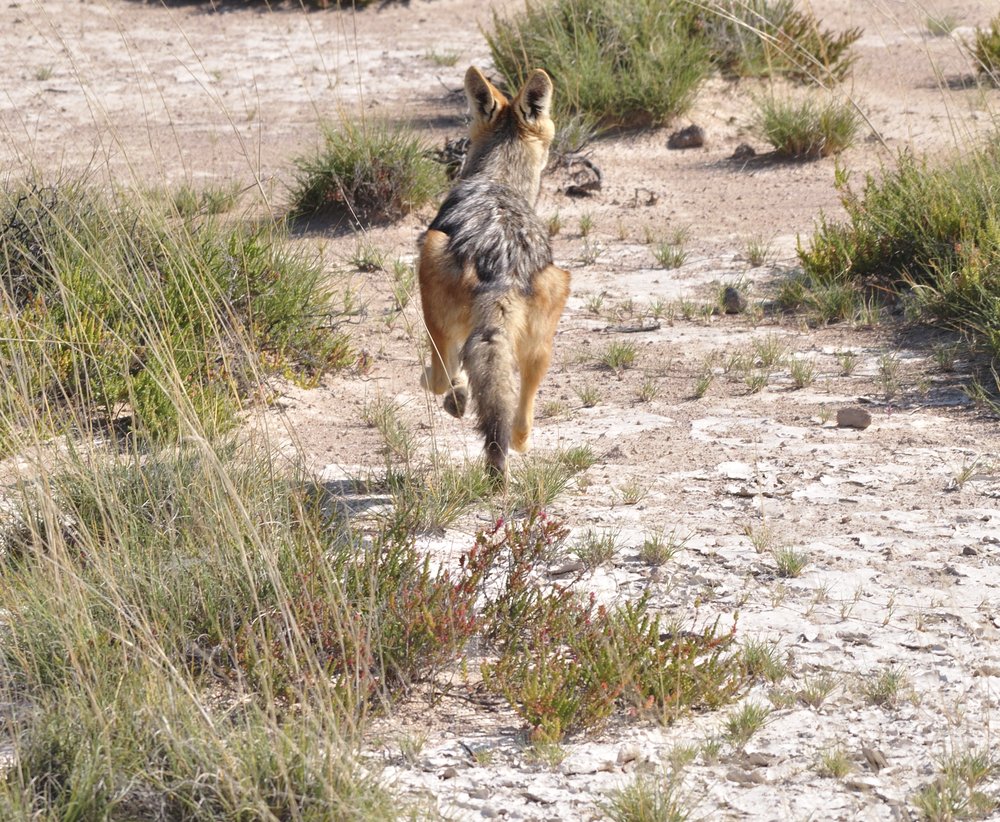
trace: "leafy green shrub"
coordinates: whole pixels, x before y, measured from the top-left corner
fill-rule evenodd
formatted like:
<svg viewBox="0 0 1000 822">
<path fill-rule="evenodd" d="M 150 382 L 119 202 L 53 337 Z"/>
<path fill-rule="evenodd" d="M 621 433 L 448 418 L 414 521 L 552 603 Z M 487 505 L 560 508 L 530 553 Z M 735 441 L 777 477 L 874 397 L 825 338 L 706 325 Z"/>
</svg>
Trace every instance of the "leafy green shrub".
<svg viewBox="0 0 1000 822">
<path fill-rule="evenodd" d="M 8 379 L 0 396 L 0 440 L 27 424 L 60 428 L 70 423 L 82 424 L 96 415 L 112 421 L 125 411 L 147 436 L 171 436 L 188 416 L 212 429 L 232 421 L 237 402 L 259 390 L 261 372 L 275 369 L 315 374 L 349 360 L 347 338 L 322 327 L 323 318 L 332 316 L 318 265 L 285 249 L 283 227 L 224 227 L 212 221 L 178 223 L 168 204 L 106 195 L 78 185 L 49 186 L 28 184 L 0 193 L 0 297 L 5 309 L 0 319 L 0 362 Z"/>
<path fill-rule="evenodd" d="M 365 223 L 395 221 L 428 202 L 444 188 L 446 180 L 443 166 L 433 159 L 420 139 L 409 129 L 388 124 L 344 121 L 338 125 L 323 124 L 323 148 L 296 160 L 296 179 L 291 196 L 293 217 L 304 218 L 326 211 L 344 214 L 354 221 Z"/>
<path fill-rule="evenodd" d="M 557 123 L 567 122 L 573 114 L 583 114 L 605 126 L 630 126 L 665 123 L 687 109 L 712 66 L 705 41 L 698 35 L 694 7 L 680 0 L 553 0 L 549 2 L 528 2 L 524 13 L 506 19 L 494 11 L 492 32 L 486 34 L 494 63 L 510 88 L 520 88 L 528 72 L 541 65 L 552 75 L 556 88 L 555 102 Z"/>
<path fill-rule="evenodd" d="M 505 696 L 530 726 L 535 742 L 558 742 L 566 733 L 601 725 L 620 704 L 667 721 L 691 707 L 715 707 L 731 699 L 743 683 L 737 656 L 726 652 L 732 635 L 719 633 L 715 625 L 699 631 L 670 631 L 649 609 L 646 599 L 610 608 L 596 605 L 593 597 L 582 602 L 569 588 L 543 586 L 533 581 L 532 570 L 566 534 L 559 526 L 539 516 L 513 526 L 501 522 L 491 535 L 481 534 L 476 547 L 480 563 L 506 557 L 506 584 L 484 609 L 484 635 L 498 645 L 499 656 L 482 667 L 487 687 Z"/>
<path fill-rule="evenodd" d="M 981 75 L 985 75 L 992 79 L 994 83 L 1000 85 L 1000 14 L 991 21 L 989 29 L 976 29 L 975 36 L 971 49 L 977 70 Z"/>
<path fill-rule="evenodd" d="M 856 193 L 841 180 L 841 198 L 848 215 L 845 224 L 822 220 L 808 245 L 799 247 L 804 279 L 801 289 L 897 291 L 910 290 L 915 316 L 958 328 L 996 357 L 1000 356 L 1000 287 L 996 261 L 1000 252 L 1000 140 L 995 135 L 986 145 L 935 167 L 906 153 L 899 157 L 894 167 L 884 170 L 880 176 L 867 175 L 862 192 Z"/>
<path fill-rule="evenodd" d="M 705 18 L 705 28 L 715 62 L 724 75 L 745 77 L 784 76 L 797 81 L 843 79 L 849 72 L 856 58 L 851 48 L 861 35 L 861 28 L 856 28 L 837 34 L 822 29 L 813 14 L 796 10 L 793 0 L 722 0 L 708 8 Z"/>
<path fill-rule="evenodd" d="M 786 76 L 800 81 L 844 78 L 854 62 L 852 47 L 861 34 L 860 28 L 834 34 L 822 29 L 813 15 L 795 10 L 792 0 L 724 0 L 708 4 L 694 4 L 680 0 L 529 0 L 523 13 L 506 18 L 494 11 L 492 31 L 486 35 L 494 63 L 510 88 L 520 87 L 529 70 L 542 65 L 553 77 L 557 91 L 555 102 L 557 124 L 572 124 L 574 128 L 662 125 L 686 111 L 714 65 L 725 74 L 744 76 Z"/>
<path fill-rule="evenodd" d="M 756 128 L 762 138 L 771 144 L 779 156 L 794 159 L 805 160 L 816 159 L 840 152 L 852 144 L 860 124 L 860 117 L 850 102 L 841 102 L 831 99 L 821 104 L 811 97 L 782 100 L 769 96 L 757 100 Z"/>
</svg>

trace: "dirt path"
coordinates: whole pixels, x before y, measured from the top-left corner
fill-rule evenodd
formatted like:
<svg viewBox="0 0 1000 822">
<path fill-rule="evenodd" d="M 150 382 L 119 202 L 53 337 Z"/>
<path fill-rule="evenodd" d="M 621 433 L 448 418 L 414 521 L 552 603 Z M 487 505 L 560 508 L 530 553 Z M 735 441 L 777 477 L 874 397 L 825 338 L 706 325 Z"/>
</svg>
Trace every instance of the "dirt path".
<svg viewBox="0 0 1000 822">
<path fill-rule="evenodd" d="M 585 585 L 606 600 L 649 593 L 667 615 L 738 623 L 739 636 L 775 642 L 793 675 L 776 689 L 793 694 L 828 677 L 836 687 L 817 709 L 794 699 L 775 710 L 743 752 L 698 757 L 687 769 L 685 791 L 698 819 L 913 819 L 913 795 L 932 781 L 942 756 L 992 744 L 1000 694 L 1000 440 L 996 421 L 972 407 L 960 389 L 968 363 L 943 371 L 928 340 L 899 337 L 888 327 L 808 329 L 803 321 L 705 315 L 698 306 L 714 300 L 720 284 L 740 282 L 752 299 L 763 299 L 820 212 L 839 214 L 832 159 L 812 164 L 739 166 L 728 159 L 738 143 L 748 141 L 753 84 L 708 83 L 689 117 L 709 133 L 705 149 L 668 152 L 665 131 L 600 142 L 591 154 L 607 184 L 593 200 L 567 199 L 557 175 L 545 179 L 539 209 L 564 223 L 555 243 L 557 262 L 573 270 L 574 292 L 557 341 L 557 359 L 539 397 L 536 449 L 588 443 L 599 460 L 552 510 L 579 534 L 589 528 L 617 529 L 621 547 L 614 562 L 591 575 Z M 488 51 L 477 27 L 489 23 L 489 3 L 439 0 L 350 14 L 236 11 L 209 15 L 189 7 L 158 8 L 122 1 L 23 0 L 0 7 L 0 50 L 13 58 L 0 65 L 0 175 L 17 178 L 31 165 L 48 173 L 83 167 L 139 188 L 238 179 L 247 187 L 259 179 L 276 209 L 282 205 L 292 157 L 315 143 L 317 116 L 361 112 L 414 122 L 435 143 L 462 132 L 461 76 L 467 63 L 488 64 Z M 372 750 L 401 794 L 425 798 L 454 818 L 595 819 L 605 792 L 668 759 L 672 750 L 719 736 L 724 715 L 686 717 L 670 728 L 614 725 L 596 739 L 569 740 L 564 762 L 552 767 L 528 761 L 514 714 L 477 712 L 459 699 L 408 707 L 383 728 Z M 829 27 L 864 26 L 851 92 L 876 128 L 840 159 L 856 178 L 907 146 L 933 154 L 965 145 L 1000 109 L 1000 92 L 941 89 L 969 68 L 958 41 L 990 16 L 983 2 L 863 3 L 831 0 L 821 12 Z M 342 273 L 356 239 L 312 234 L 298 241 L 321 247 L 337 283 L 365 308 L 354 335 L 371 360 L 369 373 L 339 375 L 313 390 L 290 389 L 279 410 L 311 465 L 328 477 L 356 476 L 381 464 L 377 434 L 362 421 L 362 407 L 380 394 L 397 399 L 420 434 L 457 457 L 479 453 L 473 426 L 446 417 L 418 388 L 419 324 L 416 302 L 397 315 L 384 276 Z M 379 249 L 410 260 L 428 211 L 367 237 Z M 638 546 L 655 529 L 684 538 L 683 550 L 658 573 L 638 561 Z M 658 268 L 644 239 L 685 229 L 687 261 L 673 272 Z M 784 357 L 760 391 L 752 391 L 739 356 L 778 348 Z M 637 345 L 637 365 L 617 375 L 595 367 L 594 357 L 616 338 Z M 896 705 L 870 705 L 862 686 L 887 668 L 905 675 Z M 463 549 L 481 522 L 472 518 L 442 535 L 421 540 L 443 555 Z M 852 760 L 853 772 L 839 780 L 817 774 L 818 755 L 839 748 Z M 874 418 L 865 431 L 835 427 L 836 409 L 861 404 Z M 772 551 L 785 546 L 808 558 L 800 577 L 781 578 Z M 952 39 L 924 36 L 927 14 L 953 15 L 961 25 Z M 745 257 L 750 237 L 771 245 L 769 263 L 753 269 Z M 631 335 L 615 331 L 657 308 L 659 328 Z M 400 738 L 424 738 L 423 747 L 407 761 L 398 755 Z M 862 754 L 862 746 L 882 750 L 888 765 L 876 773 Z M 439 66 L 429 54 L 458 51 L 456 67 Z M 766 705 L 773 689 L 761 687 L 747 698 Z M 812 380 L 797 390 L 791 362 Z M 491 753 L 474 766 L 465 748 Z M 586 239 L 578 229 L 585 214 L 594 222 Z M 599 400 L 585 408 L 580 394 L 592 389 Z M 706 374 L 712 377 L 703 397 L 693 397 Z"/>
</svg>

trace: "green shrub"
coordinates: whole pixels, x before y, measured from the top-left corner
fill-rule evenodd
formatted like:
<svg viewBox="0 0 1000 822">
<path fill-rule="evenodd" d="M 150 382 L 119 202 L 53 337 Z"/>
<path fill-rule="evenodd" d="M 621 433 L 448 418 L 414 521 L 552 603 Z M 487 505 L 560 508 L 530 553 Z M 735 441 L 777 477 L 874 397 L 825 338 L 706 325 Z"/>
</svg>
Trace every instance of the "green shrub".
<svg viewBox="0 0 1000 822">
<path fill-rule="evenodd" d="M 861 37 L 861 28 L 856 28 L 837 34 L 822 29 L 813 14 L 795 9 L 793 0 L 723 0 L 710 6 L 705 16 L 705 28 L 715 62 L 724 75 L 746 77 L 783 76 L 799 81 L 842 79 L 848 74 L 856 58 L 851 46 Z"/>
<path fill-rule="evenodd" d="M 680 0 L 553 0 L 549 2 L 528 2 L 524 13 L 507 18 L 494 11 L 492 32 L 486 34 L 494 63 L 510 88 L 520 88 L 528 72 L 541 65 L 552 75 L 556 89 L 554 100 L 557 124 L 569 121 L 573 114 L 583 114 L 603 126 L 661 125 L 688 109 L 711 66 L 707 45 L 697 32 L 695 7 Z"/>
<path fill-rule="evenodd" d="M 807 288 L 910 291 L 915 316 L 958 328 L 995 357 L 1000 356 L 1000 280 L 996 261 L 1000 252 L 1000 140 L 995 135 L 986 145 L 935 167 L 906 153 L 879 176 L 867 175 L 862 192 L 856 193 L 842 182 L 841 198 L 848 215 L 845 224 L 822 220 L 808 245 L 798 248 Z"/>
<path fill-rule="evenodd" d="M 981 74 L 991 78 L 994 83 L 1000 85 L 1000 14 L 991 21 L 989 29 L 976 29 L 975 36 L 971 49 L 977 70 Z"/>
<path fill-rule="evenodd" d="M 318 264 L 286 249 L 282 226 L 225 226 L 210 220 L 182 222 L 173 217 L 170 203 L 107 195 L 83 186 L 24 184 L 0 193 L 0 299 L 6 308 L 0 320 L 0 362 L 8 379 L 0 396 L 0 441 L 24 425 L 60 428 L 95 418 L 113 420 L 126 413 L 146 435 L 161 437 L 177 432 L 186 417 L 210 428 L 228 425 L 239 402 L 259 392 L 261 372 L 277 370 L 313 374 L 349 361 L 347 338 L 322 326 L 332 316 Z"/>
<path fill-rule="evenodd" d="M 533 740 L 542 743 L 558 742 L 566 733 L 602 725 L 619 705 L 670 722 L 683 711 L 694 707 L 711 708 L 728 702 L 741 688 L 743 679 L 737 655 L 727 652 L 732 636 L 712 626 L 696 631 L 671 630 L 650 612 L 646 599 L 609 608 L 577 597 L 569 588 L 545 587 L 533 581 L 532 571 L 552 550 L 553 542 L 564 538 L 566 532 L 540 514 L 516 525 L 499 524 L 492 534 L 479 536 L 475 558 L 490 568 L 504 560 L 504 586 L 484 606 L 484 635 L 495 643 L 499 651 L 497 658 L 483 666 L 486 687 L 504 696 L 531 727 Z"/>
<path fill-rule="evenodd" d="M 860 124 L 860 117 L 850 102 L 840 102 L 832 99 L 821 103 L 810 97 L 781 100 L 769 95 L 758 100 L 755 126 L 760 136 L 773 146 L 779 156 L 792 159 L 807 160 L 816 159 L 840 152 L 852 144 Z"/>
<path fill-rule="evenodd" d="M 842 79 L 854 63 L 852 47 L 862 33 L 856 28 L 836 35 L 822 29 L 813 15 L 795 10 L 792 0 L 728 0 L 702 5 L 679 0 L 528 0 L 525 12 L 507 18 L 494 11 L 492 31 L 486 34 L 494 63 L 510 89 L 520 87 L 528 72 L 541 65 L 554 77 L 557 125 L 619 127 L 662 125 L 688 110 L 703 80 L 715 65 L 728 75 L 751 76 L 783 75 L 800 81 Z"/>
<path fill-rule="evenodd" d="M 323 124 L 323 148 L 295 160 L 296 178 L 291 197 L 293 217 L 304 218 L 323 212 L 341 213 L 356 222 L 371 223 L 395 221 L 428 202 L 444 188 L 446 181 L 444 169 L 431 155 L 420 139 L 409 129 L 384 123 L 361 123 L 345 121 L 338 125 Z"/>
</svg>

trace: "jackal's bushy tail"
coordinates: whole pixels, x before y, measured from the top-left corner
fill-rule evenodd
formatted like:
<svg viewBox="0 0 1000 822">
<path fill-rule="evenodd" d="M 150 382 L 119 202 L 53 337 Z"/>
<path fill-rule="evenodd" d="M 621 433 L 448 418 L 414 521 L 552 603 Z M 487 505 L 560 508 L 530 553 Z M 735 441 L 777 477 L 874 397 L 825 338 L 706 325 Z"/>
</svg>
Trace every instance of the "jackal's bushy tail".
<svg viewBox="0 0 1000 822">
<path fill-rule="evenodd" d="M 510 291 L 486 288 L 475 296 L 473 307 L 473 329 L 465 344 L 463 358 L 477 412 L 479 430 L 485 436 L 485 448 L 488 470 L 496 476 L 504 476 L 506 468 L 506 457 L 509 449 L 516 401 L 516 389 L 514 377 L 515 359 L 513 332 L 514 305 Z"/>
</svg>

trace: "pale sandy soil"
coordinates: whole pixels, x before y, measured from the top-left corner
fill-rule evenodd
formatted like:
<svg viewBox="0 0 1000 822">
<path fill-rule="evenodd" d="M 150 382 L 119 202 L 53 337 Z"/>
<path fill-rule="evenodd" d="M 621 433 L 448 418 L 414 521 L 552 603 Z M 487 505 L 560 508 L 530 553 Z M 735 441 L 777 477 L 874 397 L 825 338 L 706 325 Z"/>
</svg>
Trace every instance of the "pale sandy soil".
<svg viewBox="0 0 1000 822">
<path fill-rule="evenodd" d="M 695 760 L 684 784 L 696 817 L 708 819 L 915 819 L 912 798 L 948 753 L 993 744 L 1000 689 L 1000 443 L 996 419 L 971 406 L 960 389 L 969 363 L 945 374 L 930 355 L 935 335 L 906 333 L 896 326 L 809 328 L 800 319 L 684 318 L 680 301 L 712 301 L 720 283 L 743 282 L 754 300 L 765 299 L 820 213 L 839 215 L 832 159 L 810 164 L 734 164 L 727 159 L 741 141 L 760 145 L 750 132 L 752 97 L 763 85 L 709 81 L 688 118 L 708 131 L 704 149 L 668 152 L 665 130 L 601 141 L 590 157 L 604 171 L 605 189 L 587 201 L 567 199 L 558 173 L 545 179 L 539 210 L 562 217 L 556 260 L 574 272 L 574 294 L 560 328 L 552 372 L 542 388 L 535 446 L 540 452 L 586 442 L 599 456 L 596 464 L 552 509 L 578 534 L 590 527 L 620 529 L 622 546 L 615 561 L 582 582 L 606 601 L 648 593 L 667 615 L 738 622 L 739 637 L 773 640 L 790 661 L 793 690 L 828 671 L 841 684 L 821 707 L 781 707 L 739 756 L 724 747 L 718 761 Z M 317 117 L 365 113 L 414 123 L 432 144 L 462 133 L 461 75 L 469 62 L 488 67 L 488 50 L 478 28 L 489 25 L 489 2 L 437 0 L 352 14 L 233 10 L 215 14 L 184 6 L 158 7 L 123 1 L 3 0 L 0 21 L 0 179 L 80 170 L 138 188 L 238 180 L 247 188 L 259 183 L 276 213 L 285 205 L 292 158 L 317 143 Z M 667 728 L 615 723 L 596 737 L 570 739 L 563 764 L 551 768 L 526 760 L 522 730 L 512 712 L 484 712 L 463 699 L 460 682 L 434 705 L 415 698 L 377 728 L 369 751 L 399 793 L 437 806 L 452 818 L 599 819 L 602 796 L 682 745 L 719 735 L 723 714 L 688 717 Z M 812 6 L 830 27 L 863 26 L 859 63 L 846 86 L 873 126 L 839 161 L 858 178 L 908 147 L 933 155 L 963 147 L 1000 112 L 1000 91 L 952 88 L 971 68 L 959 42 L 996 12 L 988 2 L 828 2 Z M 321 249 L 339 288 L 352 288 L 366 310 L 352 331 L 371 361 L 370 371 L 329 377 L 316 390 L 288 389 L 271 421 L 326 479 L 363 475 L 382 466 L 378 435 L 361 420 L 364 404 L 381 395 L 395 398 L 426 443 L 459 458 L 479 453 L 473 425 L 448 418 L 418 387 L 419 315 L 415 301 L 401 314 L 393 313 L 387 275 L 344 274 L 356 238 L 319 230 L 296 240 Z M 791 355 L 814 362 L 815 382 L 796 391 L 785 365 L 758 394 L 722 368 L 733 354 L 770 335 Z M 870 706 L 859 693 L 859 681 L 890 664 L 904 671 L 909 685 L 896 708 Z M 809 554 L 801 577 L 782 580 L 769 553 L 756 553 L 745 532 L 767 526 L 777 543 Z M 688 537 L 683 551 L 657 574 L 636 559 L 643 536 L 656 528 Z M 433 214 L 430 208 L 368 238 L 391 255 L 413 259 L 416 237 Z M 688 259 L 678 271 L 659 270 L 643 238 L 686 228 Z M 593 356 L 614 339 L 629 339 L 640 349 L 636 367 L 617 377 L 593 366 Z M 444 535 L 426 535 L 420 542 L 446 560 L 465 548 L 484 519 L 472 515 Z M 655 331 L 626 335 L 609 330 L 659 298 L 674 308 Z M 816 756 L 840 744 L 856 768 L 842 781 L 816 775 Z M 838 407 L 861 402 L 875 417 L 867 431 L 837 429 L 829 419 Z M 878 365 L 890 356 L 899 361 L 900 392 L 887 403 Z M 923 24 L 930 13 L 958 18 L 953 37 L 928 38 Z M 745 259 L 748 236 L 771 241 L 772 261 L 755 269 Z M 713 355 L 718 372 L 704 398 L 692 399 L 694 385 Z M 584 213 L 595 221 L 588 243 L 601 251 L 589 264 L 577 225 Z M 861 756 L 862 745 L 879 747 L 889 765 L 875 774 Z M 399 756 L 400 738 L 427 737 L 413 763 Z M 460 51 L 456 67 L 440 67 L 426 56 L 431 51 Z M 493 751 L 487 764 L 474 765 L 462 746 Z M 854 373 L 842 375 L 837 353 L 856 352 Z M 621 504 L 629 482 L 645 490 L 636 505 Z M 601 402 L 584 409 L 577 393 L 591 385 Z M 655 205 L 635 203 L 637 188 L 655 194 Z M 657 394 L 646 402 L 636 395 L 648 380 Z M 639 755 L 625 767 L 616 763 L 623 748 Z M 589 310 L 603 294 L 602 317 Z M 748 697 L 767 702 L 764 687 Z"/>
</svg>

